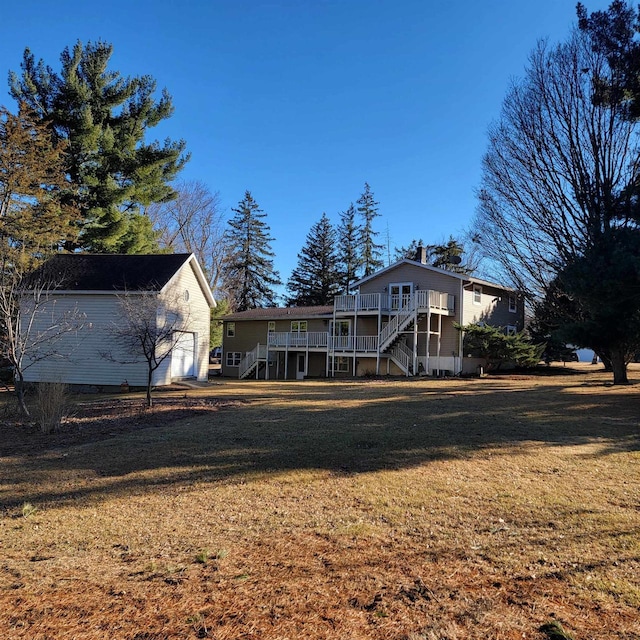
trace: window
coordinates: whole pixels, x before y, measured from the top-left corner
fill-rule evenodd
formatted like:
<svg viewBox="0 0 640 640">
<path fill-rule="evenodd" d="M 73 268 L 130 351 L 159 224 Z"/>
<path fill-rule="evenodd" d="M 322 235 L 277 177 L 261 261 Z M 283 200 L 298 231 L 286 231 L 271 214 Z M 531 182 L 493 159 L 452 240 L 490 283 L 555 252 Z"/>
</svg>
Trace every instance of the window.
<svg viewBox="0 0 640 640">
<path fill-rule="evenodd" d="M 269 321 L 268 324 L 268 333 L 274 333 L 275 331 L 275 321 Z"/>
<path fill-rule="evenodd" d="M 348 357 L 339 357 L 332 357 L 332 370 L 335 372 L 341 372 L 348 373 L 350 370 L 349 364 L 350 364 Z"/>
<path fill-rule="evenodd" d="M 478 304 L 478 305 L 482 303 L 482 287 L 479 285 L 474 285 L 473 288 L 473 304 Z"/>
<path fill-rule="evenodd" d="M 186 302 L 188 302 L 190 298 L 190 295 L 189 290 L 185 289 L 183 293 L 183 300 Z"/>
<path fill-rule="evenodd" d="M 514 325 L 507 325 L 505 328 L 506 334 L 509 335 L 515 335 L 517 332 L 517 327 Z"/>
<path fill-rule="evenodd" d="M 353 344 L 350 337 L 351 321 L 349 320 L 337 320 L 331 323 L 331 330 L 330 332 L 333 338 L 333 348 L 342 350 L 346 349 L 353 348 Z"/>
<path fill-rule="evenodd" d="M 294 333 L 302 333 L 307 332 L 307 321 L 292 321 L 291 324 L 291 332 Z"/>
<path fill-rule="evenodd" d="M 351 320 L 337 320 L 331 323 L 332 327 L 331 334 L 334 336 L 349 336 L 350 332 Z"/>
<path fill-rule="evenodd" d="M 241 352 L 226 352 L 226 362 L 227 366 L 235 367 L 239 366 L 241 359 Z"/>
<path fill-rule="evenodd" d="M 227 331 L 226 333 L 227 337 L 235 337 L 235 322 L 228 322 L 227 325 Z"/>
<path fill-rule="evenodd" d="M 515 296 L 510 295 L 509 298 L 508 305 L 509 303 L 509 312 L 514 313 L 518 312 L 517 311 L 517 304 Z"/>
</svg>

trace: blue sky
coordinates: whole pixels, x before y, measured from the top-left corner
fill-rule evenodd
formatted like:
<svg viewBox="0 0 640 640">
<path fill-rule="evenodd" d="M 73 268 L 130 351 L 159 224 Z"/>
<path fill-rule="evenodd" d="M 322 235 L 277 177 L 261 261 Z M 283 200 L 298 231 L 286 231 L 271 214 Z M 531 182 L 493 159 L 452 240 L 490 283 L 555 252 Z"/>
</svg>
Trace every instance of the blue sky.
<svg viewBox="0 0 640 640">
<path fill-rule="evenodd" d="M 225 0 L 171 2 L 167 0 L 112 0 L 107 2 L 28 0 L 5 7 L 0 32 L 0 55 L 5 71 L 18 70 L 25 46 L 58 70 L 60 51 L 76 42 L 102 39 L 115 45 L 111 66 L 125 75 L 150 74 L 174 96 L 174 116 L 151 132 L 150 139 L 184 138 L 193 157 L 181 177 L 202 181 L 219 194 L 229 215 L 248 188 L 265 213 L 274 239 L 275 262 L 283 281 L 289 277 L 311 226 L 326 212 L 332 222 L 361 194 L 366 180 L 380 205 L 376 228 L 385 243 L 388 229 L 392 247 L 408 244 L 414 237 L 433 243 L 461 233 L 473 219 L 488 125 L 499 116 L 501 104 L 511 81 L 522 74 L 529 54 L 538 39 L 563 40 L 575 23 L 575 2 L 564 0 L 496 0 L 445 2 L 410 0 Z M 15 107 L 4 84 L 0 89 L 0 103 Z M 589 11 L 606 8 L 608 1 L 586 1 Z"/>
</svg>

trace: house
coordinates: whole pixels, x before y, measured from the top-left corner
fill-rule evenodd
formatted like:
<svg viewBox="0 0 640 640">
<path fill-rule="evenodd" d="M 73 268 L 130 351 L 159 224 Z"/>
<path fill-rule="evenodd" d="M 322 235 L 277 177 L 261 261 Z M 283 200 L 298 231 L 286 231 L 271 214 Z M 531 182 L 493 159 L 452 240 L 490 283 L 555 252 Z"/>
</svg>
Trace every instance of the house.
<svg viewBox="0 0 640 640">
<path fill-rule="evenodd" d="M 210 309 L 216 304 L 203 273 L 193 254 L 125 255 L 60 254 L 55 256 L 33 275 L 32 283 L 45 282 L 42 300 L 36 313 L 22 313 L 23 331 L 27 331 L 26 324 L 30 317 L 34 321 L 31 331 L 42 333 L 53 322 L 67 314 L 81 319 L 75 328 L 58 336 L 54 352 L 42 354 L 35 350 L 26 354 L 25 382 L 63 382 L 71 384 L 102 386 L 120 385 L 125 381 L 132 386 L 146 386 L 148 367 L 145 359 L 127 350 L 116 337 L 118 327 L 123 326 L 124 300 L 133 308 L 149 310 L 153 326 L 172 326 L 171 353 L 154 372 L 152 382 L 154 386 L 168 385 L 172 380 L 188 378 L 207 380 L 210 327 Z M 33 284 L 23 297 L 23 308 L 33 308 Z"/>
<path fill-rule="evenodd" d="M 473 373 L 483 361 L 464 355 L 462 337 L 455 324 L 483 323 L 503 327 L 507 332 L 523 330 L 524 323 L 524 303 L 514 291 L 478 278 L 433 267 L 425 263 L 423 251 L 418 251 L 417 260 L 403 259 L 355 283 L 356 293 L 337 296 L 332 306 L 326 307 L 256 309 L 228 315 L 224 319 L 222 372 L 225 376 L 296 379 L 320 376 L 332 377 L 376 375 L 435 375 Z"/>
</svg>

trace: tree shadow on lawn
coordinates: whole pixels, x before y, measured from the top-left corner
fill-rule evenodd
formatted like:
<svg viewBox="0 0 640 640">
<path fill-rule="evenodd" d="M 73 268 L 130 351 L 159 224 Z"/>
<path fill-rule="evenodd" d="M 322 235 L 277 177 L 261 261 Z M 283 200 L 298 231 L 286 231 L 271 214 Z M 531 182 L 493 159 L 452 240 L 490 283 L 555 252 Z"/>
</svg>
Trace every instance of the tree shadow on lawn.
<svg viewBox="0 0 640 640">
<path fill-rule="evenodd" d="M 502 379 L 419 384 L 336 385 L 333 401 L 299 384 L 297 396 L 281 397 L 277 383 L 254 400 L 203 398 L 190 398 L 191 406 L 166 404 L 150 411 L 116 409 L 104 425 L 91 411 L 100 415 L 100 406 L 90 407 L 77 434 L 48 441 L 56 448 L 15 450 L 12 458 L 5 458 L 0 473 L 0 506 L 14 507 L 26 502 L 52 502 L 112 494 L 135 493 L 154 488 L 205 482 L 236 481 L 289 470 L 327 470 L 341 475 L 408 468 L 437 460 L 475 457 L 522 452 L 525 446 L 568 446 L 599 443 L 598 455 L 640 449 L 637 413 L 638 392 L 630 389 L 620 390 L 602 385 L 584 390 L 579 382 L 521 387 Z"/>
</svg>

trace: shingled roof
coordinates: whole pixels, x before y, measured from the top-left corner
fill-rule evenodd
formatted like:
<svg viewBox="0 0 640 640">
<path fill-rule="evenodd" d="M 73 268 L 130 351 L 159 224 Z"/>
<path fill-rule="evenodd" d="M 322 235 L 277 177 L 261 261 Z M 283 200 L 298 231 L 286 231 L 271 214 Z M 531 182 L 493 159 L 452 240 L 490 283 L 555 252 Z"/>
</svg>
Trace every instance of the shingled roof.
<svg viewBox="0 0 640 640">
<path fill-rule="evenodd" d="M 112 254 L 58 254 L 46 262 L 33 276 L 45 275 L 48 281 L 54 282 L 56 290 L 81 291 L 160 291 L 185 263 L 192 254 L 177 254 L 130 255 Z"/>
</svg>

